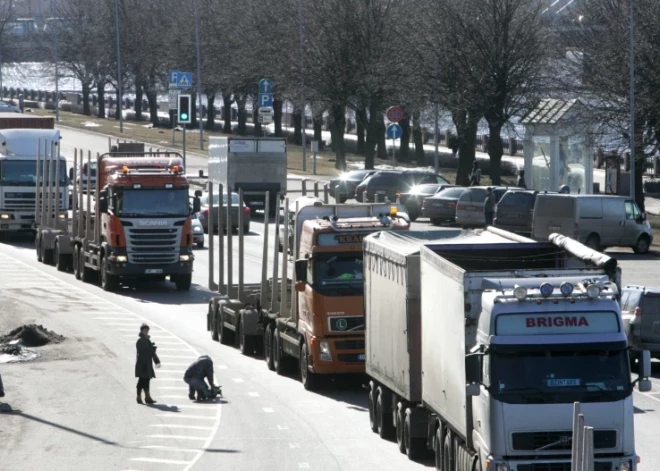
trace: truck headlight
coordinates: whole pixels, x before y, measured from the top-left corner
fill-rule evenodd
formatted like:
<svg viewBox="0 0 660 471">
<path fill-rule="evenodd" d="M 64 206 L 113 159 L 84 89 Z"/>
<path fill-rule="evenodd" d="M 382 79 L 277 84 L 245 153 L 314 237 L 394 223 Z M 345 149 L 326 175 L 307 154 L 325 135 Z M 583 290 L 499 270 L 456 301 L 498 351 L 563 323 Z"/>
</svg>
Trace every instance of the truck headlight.
<svg viewBox="0 0 660 471">
<path fill-rule="evenodd" d="M 68 216 L 66 214 L 60 213 L 59 215 L 58 213 L 58 218 L 60 219 L 64 219 Z"/>
<path fill-rule="evenodd" d="M 181 256 L 180 254 L 180 260 L 181 262 L 185 262 L 190 261 L 191 257 L 191 256 L 186 254 L 182 254 Z"/>
<path fill-rule="evenodd" d="M 196 226 L 193 228 L 193 232 L 198 233 L 202 232 L 202 228 L 198 226 Z"/>
<path fill-rule="evenodd" d="M 6 220 L 10 219 L 10 215 L 8 214 L 0 214 L 0 219 Z"/>
<path fill-rule="evenodd" d="M 326 341 L 322 341 L 319 343 L 319 347 L 320 359 L 323 361 L 332 361 L 332 358 L 329 343 Z"/>
<path fill-rule="evenodd" d="M 632 461 L 629 460 L 622 463 L 621 462 L 620 471 L 631 471 L 633 470 Z"/>
<path fill-rule="evenodd" d="M 126 263 L 127 261 L 127 256 L 125 255 L 120 255 L 116 256 L 116 262 L 122 263 Z"/>
</svg>

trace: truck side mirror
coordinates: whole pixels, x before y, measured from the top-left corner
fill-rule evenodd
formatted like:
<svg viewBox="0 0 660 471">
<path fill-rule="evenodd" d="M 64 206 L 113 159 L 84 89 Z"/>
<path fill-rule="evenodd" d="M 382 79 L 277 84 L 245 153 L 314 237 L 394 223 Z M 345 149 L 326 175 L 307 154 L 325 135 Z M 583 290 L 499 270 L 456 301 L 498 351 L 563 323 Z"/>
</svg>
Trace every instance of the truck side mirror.
<svg viewBox="0 0 660 471">
<path fill-rule="evenodd" d="M 651 380 L 647 379 L 640 379 L 637 385 L 639 392 L 650 392 L 652 389 L 652 384 Z"/>
<path fill-rule="evenodd" d="M 650 377 L 652 372 L 651 369 L 651 355 L 649 350 L 643 350 L 639 356 L 640 368 L 639 374 L 642 379 L 646 379 Z"/>
<path fill-rule="evenodd" d="M 100 192 L 99 205 L 99 209 L 101 213 L 107 213 L 108 209 L 108 201 L 107 199 L 108 195 L 107 190 L 103 190 Z"/>
<path fill-rule="evenodd" d="M 69 180 L 73 181 L 73 168 L 70 168 L 68 172 L 69 178 Z"/>
<path fill-rule="evenodd" d="M 308 259 L 300 259 L 295 261 L 295 269 L 296 281 L 301 282 L 306 282 Z"/>
<path fill-rule="evenodd" d="M 197 213 L 201 211 L 201 200 L 199 196 L 195 195 L 195 197 L 193 200 L 192 211 L 193 213 Z M 199 193 L 201 194 L 201 190 Z"/>
<path fill-rule="evenodd" d="M 194 195 L 196 197 L 201 198 L 203 194 L 201 190 L 195 190 Z"/>
<path fill-rule="evenodd" d="M 482 380 L 482 353 L 472 353 L 467 355 L 465 359 L 466 377 L 466 383 L 471 384 L 476 383 L 478 386 Z"/>
</svg>

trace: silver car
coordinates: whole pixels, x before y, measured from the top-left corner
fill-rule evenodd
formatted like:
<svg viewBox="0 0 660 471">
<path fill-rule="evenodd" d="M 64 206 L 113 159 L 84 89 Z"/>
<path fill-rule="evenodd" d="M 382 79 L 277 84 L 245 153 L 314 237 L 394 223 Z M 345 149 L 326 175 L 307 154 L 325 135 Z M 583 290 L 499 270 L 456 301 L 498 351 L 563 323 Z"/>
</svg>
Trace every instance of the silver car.
<svg viewBox="0 0 660 471">
<path fill-rule="evenodd" d="M 199 219 L 202 224 L 205 233 L 208 233 L 208 217 L 210 210 L 208 193 L 205 193 L 201 199 L 201 210 L 199 213 Z M 239 221 L 239 196 L 236 192 L 231 194 L 232 226 L 232 231 L 237 232 Z M 244 201 L 242 206 L 243 218 L 243 233 L 248 234 L 250 229 L 251 211 Z M 219 195 L 213 194 L 214 223 L 214 232 L 218 230 L 219 203 Z M 225 233 L 226 231 L 226 222 L 228 205 L 227 204 L 227 195 L 223 193 L 223 225 Z"/>
<path fill-rule="evenodd" d="M 196 245 L 196 247 L 200 249 L 204 247 L 204 229 L 202 224 L 196 213 L 191 214 L 192 223 L 193 241 Z"/>
</svg>

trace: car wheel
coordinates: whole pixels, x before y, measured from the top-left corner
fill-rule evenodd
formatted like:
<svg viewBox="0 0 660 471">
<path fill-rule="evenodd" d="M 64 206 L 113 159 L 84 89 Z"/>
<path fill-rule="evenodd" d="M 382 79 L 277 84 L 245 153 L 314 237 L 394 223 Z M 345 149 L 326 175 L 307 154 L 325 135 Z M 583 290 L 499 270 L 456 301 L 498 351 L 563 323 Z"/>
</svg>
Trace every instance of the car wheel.
<svg viewBox="0 0 660 471">
<path fill-rule="evenodd" d="M 587 238 L 586 243 L 585 245 L 595 251 L 601 251 L 600 238 L 597 234 L 592 234 Z"/>
<path fill-rule="evenodd" d="M 650 245 L 649 237 L 646 235 L 641 235 L 638 240 L 635 246 L 633 246 L 633 250 L 635 254 L 645 254 L 649 251 Z"/>
</svg>

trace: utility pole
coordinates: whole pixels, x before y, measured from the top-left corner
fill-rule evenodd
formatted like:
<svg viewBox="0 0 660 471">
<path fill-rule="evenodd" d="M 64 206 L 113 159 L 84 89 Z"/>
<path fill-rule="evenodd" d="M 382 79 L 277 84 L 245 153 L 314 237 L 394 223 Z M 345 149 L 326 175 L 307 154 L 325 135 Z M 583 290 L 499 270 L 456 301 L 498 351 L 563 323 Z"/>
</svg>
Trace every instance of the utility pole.
<svg viewBox="0 0 660 471">
<path fill-rule="evenodd" d="M 118 94 L 118 101 L 117 105 L 119 114 L 120 126 L 120 132 L 123 133 L 123 98 L 122 81 L 121 68 L 120 45 L 119 7 L 119 0 L 115 0 L 116 20 L 116 38 L 117 60 L 117 72 Z"/>
<path fill-rule="evenodd" d="M 298 0 L 299 20 L 300 51 L 300 63 L 301 85 L 301 122 L 302 158 L 302 169 L 305 173 L 307 167 L 306 160 L 306 132 L 305 93 L 304 70 L 304 37 L 303 14 L 303 0 Z"/>
<path fill-rule="evenodd" d="M 629 134 L 630 142 L 630 196 L 634 199 L 636 199 L 636 190 L 635 186 L 636 180 L 635 175 L 636 171 L 635 140 L 635 58 L 634 35 L 634 0 L 629 0 L 630 8 L 630 136 Z"/>
<path fill-rule="evenodd" d="M 435 104 L 434 103 L 435 112 L 434 135 L 434 165 L 435 173 L 438 174 L 439 170 L 439 114 L 438 91 L 437 83 L 438 81 L 438 62 L 436 59 L 436 63 L 435 67 L 433 92 Z"/>
<path fill-rule="evenodd" d="M 196 51 L 197 84 L 199 115 L 200 143 L 200 149 L 204 150 L 203 124 L 202 101 L 202 85 L 201 66 L 200 43 L 200 32 L 199 15 L 198 0 L 194 0 L 195 21 Z"/>
</svg>

